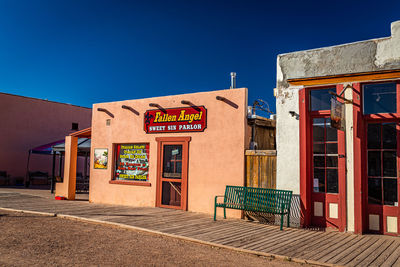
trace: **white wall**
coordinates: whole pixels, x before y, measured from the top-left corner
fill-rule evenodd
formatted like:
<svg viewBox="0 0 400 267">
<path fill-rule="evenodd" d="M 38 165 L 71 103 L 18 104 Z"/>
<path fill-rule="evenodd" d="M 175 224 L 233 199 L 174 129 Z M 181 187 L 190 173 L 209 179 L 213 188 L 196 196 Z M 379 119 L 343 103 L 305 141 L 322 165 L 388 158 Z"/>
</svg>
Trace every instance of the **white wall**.
<svg viewBox="0 0 400 267">
<path fill-rule="evenodd" d="M 292 190 L 294 194 L 300 194 L 300 169 L 299 146 L 299 98 L 298 91 L 303 87 L 290 87 L 286 89 L 279 88 L 276 93 L 277 131 L 276 135 L 277 151 L 277 189 Z M 288 111 L 294 111 L 296 115 L 292 116 Z"/>
</svg>

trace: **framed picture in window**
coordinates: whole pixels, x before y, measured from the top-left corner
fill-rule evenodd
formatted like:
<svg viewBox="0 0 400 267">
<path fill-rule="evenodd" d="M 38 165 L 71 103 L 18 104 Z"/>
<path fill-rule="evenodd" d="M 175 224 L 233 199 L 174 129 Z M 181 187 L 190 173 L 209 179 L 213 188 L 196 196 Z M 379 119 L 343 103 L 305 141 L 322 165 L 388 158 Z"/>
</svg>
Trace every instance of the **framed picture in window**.
<svg viewBox="0 0 400 267">
<path fill-rule="evenodd" d="M 107 169 L 108 161 L 108 149 L 104 148 L 95 148 L 94 151 L 94 169 Z"/>
</svg>

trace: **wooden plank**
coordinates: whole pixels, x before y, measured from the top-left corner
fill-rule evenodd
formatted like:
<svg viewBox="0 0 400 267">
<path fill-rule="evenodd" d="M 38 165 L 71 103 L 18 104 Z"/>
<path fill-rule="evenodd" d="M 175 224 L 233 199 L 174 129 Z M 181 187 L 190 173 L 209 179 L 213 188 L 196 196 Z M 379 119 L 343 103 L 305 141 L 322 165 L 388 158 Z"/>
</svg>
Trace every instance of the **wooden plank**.
<svg viewBox="0 0 400 267">
<path fill-rule="evenodd" d="M 275 156 L 277 155 L 277 151 L 275 150 L 246 150 L 245 153 L 246 156 Z"/>
<path fill-rule="evenodd" d="M 211 230 L 204 232 L 200 234 L 198 230 L 196 232 L 188 233 L 186 232 L 185 234 L 192 237 L 196 236 L 196 238 L 200 238 L 205 240 L 209 240 L 217 237 L 224 236 L 231 231 L 237 231 L 237 229 L 241 226 L 238 224 L 232 224 L 228 225 L 220 225 L 220 227 L 212 229 L 209 229 L 212 227 L 206 228 Z M 212 224 L 209 225 L 212 226 Z"/>
<path fill-rule="evenodd" d="M 218 243 L 226 245 L 226 244 L 234 242 L 250 236 L 251 235 L 259 235 L 267 233 L 267 230 L 263 229 L 246 228 L 245 227 L 243 231 L 239 231 L 236 233 L 235 233 L 232 235 L 225 236 L 224 238 L 220 239 L 218 239 Z M 211 242 L 213 242 L 212 239 Z"/>
<path fill-rule="evenodd" d="M 323 245 L 320 246 L 317 251 L 310 251 L 305 253 L 304 256 L 305 258 L 315 260 L 327 254 L 332 251 L 333 251 L 338 247 L 342 246 L 343 244 L 356 237 L 356 235 L 350 234 L 342 234 L 344 235 L 337 236 L 335 240 L 331 243 L 327 243 Z"/>
<path fill-rule="evenodd" d="M 341 246 L 336 245 L 334 250 L 327 250 L 326 253 L 323 254 L 319 256 L 311 257 L 311 259 L 315 259 L 322 262 L 327 262 L 338 254 L 349 249 L 350 248 L 355 244 L 357 244 L 359 241 L 365 239 L 361 236 L 354 236 L 356 237 L 349 240 L 345 239 L 347 240 L 340 245 Z"/>
<path fill-rule="evenodd" d="M 314 252 L 315 254 L 319 251 L 321 251 L 321 247 L 327 244 L 329 245 L 333 245 L 338 239 L 338 233 L 329 233 L 331 234 L 319 236 L 319 240 L 318 238 L 315 242 L 307 242 L 311 244 L 306 244 L 302 246 L 300 250 L 296 250 L 291 252 L 291 256 L 293 257 L 300 258 L 305 258 L 305 254 Z"/>
<path fill-rule="evenodd" d="M 301 239 L 291 243 L 290 246 L 284 246 L 278 249 L 274 249 L 273 252 L 277 254 L 284 255 L 292 256 L 297 252 L 305 247 L 313 245 L 317 242 L 322 240 L 324 236 L 320 234 L 322 233 L 317 232 L 316 231 L 314 235 L 309 235 Z"/>
<path fill-rule="evenodd" d="M 349 266 L 368 266 L 380 255 L 395 241 L 393 240 L 388 240 L 380 239 L 379 241 L 374 244 L 363 253 L 363 255 L 360 255 L 348 263 Z"/>
<path fill-rule="evenodd" d="M 360 249 L 361 246 L 362 248 L 365 244 L 369 244 L 375 241 L 375 239 L 370 236 L 363 236 L 363 237 L 349 247 L 347 247 L 342 251 L 339 253 L 335 253 L 337 254 L 326 262 L 330 263 L 334 263 L 335 264 L 351 254 L 355 251 L 359 251 Z"/>
<path fill-rule="evenodd" d="M 395 264 L 398 260 L 400 256 L 400 247 L 397 247 L 387 259 L 382 263 L 381 267 L 398 266 L 400 265 L 395 265 Z"/>
<path fill-rule="evenodd" d="M 252 165 L 252 157 L 250 156 L 246 156 L 246 186 L 251 186 L 251 175 L 252 169 L 251 171 Z"/>
<path fill-rule="evenodd" d="M 188 227 L 184 229 L 178 231 L 174 231 L 170 233 L 181 235 L 191 235 L 198 234 L 200 230 L 203 230 L 210 229 L 214 226 L 221 226 L 222 229 L 227 227 L 220 224 L 219 225 L 208 222 L 204 223 L 199 223 L 199 224 L 192 227 Z"/>
<path fill-rule="evenodd" d="M 396 249 L 400 247 L 400 242 L 396 241 L 398 240 L 393 240 L 389 247 L 388 247 L 377 257 L 368 265 L 371 266 L 380 266 L 393 254 Z"/>
<path fill-rule="evenodd" d="M 175 228 L 177 229 L 186 227 L 194 224 L 200 222 L 209 222 L 209 221 L 208 217 L 207 219 L 203 217 L 192 217 L 178 216 L 177 215 L 176 220 L 163 220 L 156 224 L 151 225 L 151 229 L 153 229 L 159 231 L 164 231 L 164 229 L 168 229 Z"/>
<path fill-rule="evenodd" d="M 254 250 L 259 250 L 259 248 L 262 248 L 265 244 L 269 244 L 273 243 L 275 244 L 276 240 L 278 240 L 283 236 L 287 235 L 289 233 L 285 231 L 280 231 L 278 227 L 277 227 L 276 231 L 272 232 L 273 233 L 269 235 L 264 237 L 260 240 L 256 242 L 254 242 L 248 245 L 242 247 L 242 248 Z"/>
<path fill-rule="evenodd" d="M 238 225 L 231 226 L 227 226 L 223 224 L 213 224 L 206 227 L 202 227 L 202 229 L 197 229 L 199 230 L 195 232 L 197 233 L 190 233 L 190 236 L 194 238 L 200 238 L 198 239 L 207 238 L 210 236 L 212 236 L 214 237 L 219 235 L 220 233 L 225 231 L 226 229 L 233 228 L 235 229 Z"/>
<path fill-rule="evenodd" d="M 224 241 L 224 244 L 227 245 L 236 247 L 240 247 L 254 243 L 256 241 L 261 240 L 259 239 L 264 238 L 269 234 L 276 234 L 269 230 L 264 229 L 260 229 L 258 230 L 253 231 L 249 234 L 244 236 L 244 237 L 233 239 L 230 241 Z"/>
<path fill-rule="evenodd" d="M 273 241 L 275 242 L 265 242 L 259 243 L 258 241 L 258 245 L 253 246 L 254 251 L 255 250 L 266 250 L 270 251 L 274 249 L 282 246 L 286 244 L 289 244 L 294 241 L 301 238 L 304 238 L 304 235 L 300 235 L 298 231 L 292 231 L 290 232 L 286 232 L 286 234 L 281 236 L 282 237 L 277 239 Z M 314 234 L 310 232 L 308 232 L 307 231 L 306 235 L 310 234 Z M 249 244 L 251 244 L 250 241 Z M 253 244 L 255 243 L 254 241 Z"/>
<path fill-rule="evenodd" d="M 363 259 L 365 255 L 364 253 L 371 247 L 376 243 L 380 243 L 383 240 L 379 240 L 379 238 L 370 238 L 372 239 L 368 241 L 361 245 L 357 246 L 357 248 L 356 248 L 347 255 L 335 261 L 337 262 L 334 262 L 340 265 L 345 265 L 347 264 L 354 259 L 361 255 L 362 259 Z"/>
</svg>

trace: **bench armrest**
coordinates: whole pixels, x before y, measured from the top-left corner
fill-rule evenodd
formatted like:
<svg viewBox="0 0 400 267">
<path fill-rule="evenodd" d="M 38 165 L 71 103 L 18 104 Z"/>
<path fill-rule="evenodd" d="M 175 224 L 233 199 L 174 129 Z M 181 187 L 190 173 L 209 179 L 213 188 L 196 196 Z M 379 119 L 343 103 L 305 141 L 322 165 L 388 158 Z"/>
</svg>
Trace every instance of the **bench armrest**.
<svg viewBox="0 0 400 267">
<path fill-rule="evenodd" d="M 217 203 L 217 198 L 222 197 L 224 197 L 224 195 L 219 195 L 215 196 L 215 203 Z"/>
</svg>

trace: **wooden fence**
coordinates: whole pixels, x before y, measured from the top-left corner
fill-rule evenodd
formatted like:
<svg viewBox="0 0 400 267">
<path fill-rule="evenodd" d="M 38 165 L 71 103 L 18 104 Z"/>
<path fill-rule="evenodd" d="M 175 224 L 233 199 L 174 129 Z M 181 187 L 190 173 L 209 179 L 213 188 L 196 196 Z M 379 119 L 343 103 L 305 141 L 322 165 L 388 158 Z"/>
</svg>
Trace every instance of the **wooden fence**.
<svg viewBox="0 0 400 267">
<path fill-rule="evenodd" d="M 269 188 L 276 189 L 276 150 L 246 150 L 246 186 L 252 187 Z"/>
</svg>

